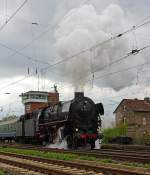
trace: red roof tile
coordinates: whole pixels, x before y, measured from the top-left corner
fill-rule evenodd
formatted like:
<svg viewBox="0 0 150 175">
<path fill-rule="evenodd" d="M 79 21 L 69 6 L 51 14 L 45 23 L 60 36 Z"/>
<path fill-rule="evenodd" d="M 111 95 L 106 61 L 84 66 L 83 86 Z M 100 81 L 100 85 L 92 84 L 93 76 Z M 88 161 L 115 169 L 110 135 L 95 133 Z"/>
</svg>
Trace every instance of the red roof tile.
<svg viewBox="0 0 150 175">
<path fill-rule="evenodd" d="M 128 108 L 134 111 L 137 111 L 150 112 L 150 100 L 145 100 L 131 99 L 123 99 L 114 112 L 115 114 L 116 112 L 119 107 L 119 106 L 123 104 L 124 105 Z"/>
</svg>

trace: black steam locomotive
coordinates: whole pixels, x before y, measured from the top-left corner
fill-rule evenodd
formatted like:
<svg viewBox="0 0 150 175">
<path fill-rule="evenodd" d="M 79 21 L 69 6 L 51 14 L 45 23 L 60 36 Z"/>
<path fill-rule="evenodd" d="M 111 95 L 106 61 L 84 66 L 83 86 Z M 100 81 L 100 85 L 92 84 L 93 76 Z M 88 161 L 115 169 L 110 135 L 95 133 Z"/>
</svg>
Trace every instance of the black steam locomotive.
<svg viewBox="0 0 150 175">
<path fill-rule="evenodd" d="M 103 105 L 101 103 L 95 104 L 90 98 L 84 97 L 84 93 L 75 93 L 75 99 L 65 102 L 60 102 L 53 106 L 49 106 L 45 108 L 36 111 L 32 113 L 21 116 L 15 125 L 15 130 L 13 130 L 14 135 L 13 136 L 17 141 L 30 142 L 47 143 L 45 142 L 54 143 L 59 134 L 59 139 L 61 140 L 65 139 L 69 148 L 77 148 L 77 147 L 89 144 L 93 149 L 95 146 L 95 142 L 100 136 L 98 130 L 101 126 L 101 120 L 100 115 L 103 115 L 104 113 Z M 6 135 L 9 136 L 9 134 Z"/>
</svg>

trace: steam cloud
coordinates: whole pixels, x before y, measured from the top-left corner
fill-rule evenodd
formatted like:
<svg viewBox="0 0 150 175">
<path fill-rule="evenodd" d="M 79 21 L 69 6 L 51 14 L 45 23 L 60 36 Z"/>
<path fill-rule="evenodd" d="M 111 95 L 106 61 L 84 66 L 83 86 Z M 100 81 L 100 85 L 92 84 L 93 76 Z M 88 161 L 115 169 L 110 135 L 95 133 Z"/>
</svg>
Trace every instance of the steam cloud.
<svg viewBox="0 0 150 175">
<path fill-rule="evenodd" d="M 63 59 L 67 58 L 85 49 L 89 48 L 110 38 L 114 35 L 125 31 L 125 26 L 127 26 L 125 18 L 124 13 L 120 6 L 115 4 L 111 4 L 99 14 L 96 11 L 93 5 L 83 5 L 78 8 L 72 9 L 68 13 L 63 19 L 59 26 L 55 32 L 55 36 L 56 40 L 55 46 L 60 57 Z M 70 81 L 74 86 L 77 91 L 83 90 L 84 87 L 87 80 L 92 77 L 91 74 L 96 71 L 94 76 L 103 75 L 107 73 L 115 71 L 119 69 L 127 67 L 130 64 L 135 64 L 134 58 L 132 61 L 123 61 L 113 66 L 109 66 L 111 62 L 125 55 L 131 48 L 129 44 L 129 38 L 125 37 L 120 38 L 122 39 L 117 39 L 91 50 L 84 52 L 81 54 L 74 57 L 70 60 L 63 63 L 60 67 L 63 76 L 70 80 Z M 111 87 L 117 90 L 128 85 L 132 82 L 135 77 L 135 72 L 130 71 L 118 74 L 117 74 L 115 78 L 110 77 L 106 77 L 102 79 L 95 81 L 96 85 L 100 86 Z M 137 56 L 136 61 L 140 60 Z"/>
</svg>

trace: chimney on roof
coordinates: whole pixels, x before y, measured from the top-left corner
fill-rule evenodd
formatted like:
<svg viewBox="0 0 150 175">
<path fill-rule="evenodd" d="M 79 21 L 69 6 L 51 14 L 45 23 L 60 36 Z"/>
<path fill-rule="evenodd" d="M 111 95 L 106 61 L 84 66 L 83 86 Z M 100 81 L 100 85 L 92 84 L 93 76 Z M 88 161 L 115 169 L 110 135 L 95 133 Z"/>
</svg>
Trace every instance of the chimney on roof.
<svg viewBox="0 0 150 175">
<path fill-rule="evenodd" d="M 145 101 L 150 103 L 150 97 L 145 97 L 144 100 Z"/>
</svg>

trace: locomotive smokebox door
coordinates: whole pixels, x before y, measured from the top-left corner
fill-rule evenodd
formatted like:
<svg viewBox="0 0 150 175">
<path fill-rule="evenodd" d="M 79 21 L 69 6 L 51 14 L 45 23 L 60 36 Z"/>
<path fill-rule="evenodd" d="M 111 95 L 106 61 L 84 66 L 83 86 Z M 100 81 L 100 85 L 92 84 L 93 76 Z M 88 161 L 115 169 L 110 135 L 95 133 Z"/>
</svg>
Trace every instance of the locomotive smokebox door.
<svg viewBox="0 0 150 175">
<path fill-rule="evenodd" d="M 102 103 L 98 103 L 95 105 L 100 115 L 104 115 L 104 108 Z"/>
</svg>

